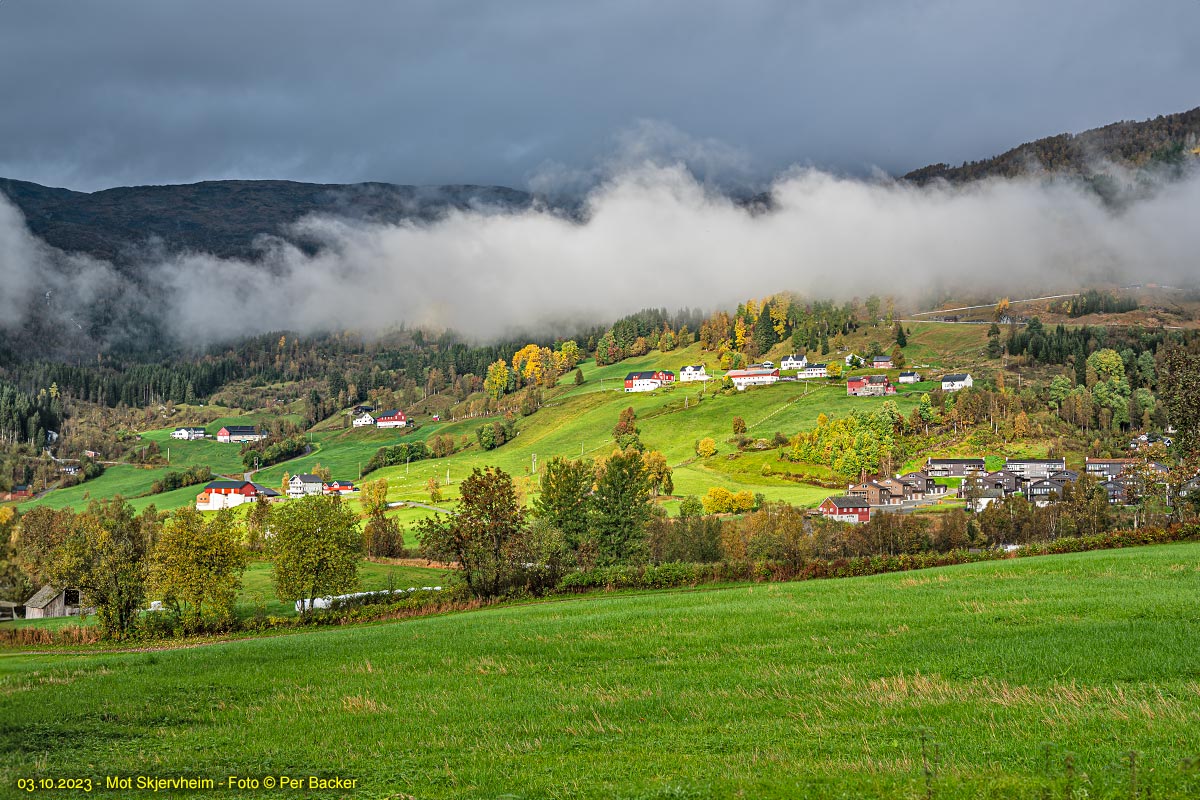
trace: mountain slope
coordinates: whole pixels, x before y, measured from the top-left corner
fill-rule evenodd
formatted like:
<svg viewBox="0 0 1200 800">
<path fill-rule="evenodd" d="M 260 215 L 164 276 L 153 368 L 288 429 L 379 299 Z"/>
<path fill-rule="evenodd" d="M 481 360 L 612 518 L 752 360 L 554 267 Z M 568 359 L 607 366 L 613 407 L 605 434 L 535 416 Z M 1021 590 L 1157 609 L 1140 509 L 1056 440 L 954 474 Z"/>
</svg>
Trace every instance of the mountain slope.
<svg viewBox="0 0 1200 800">
<path fill-rule="evenodd" d="M 904 179 L 921 185 L 937 179 L 958 183 L 992 177 L 1010 178 L 1040 170 L 1089 178 L 1103 171 L 1099 165 L 1106 162 L 1134 168 L 1160 163 L 1165 165 L 1176 164 L 1185 159 L 1200 140 L 1200 107 L 1189 111 L 1157 117 L 1140 122 L 1123 121 L 1075 134 L 1065 133 L 1022 144 L 1000 155 L 954 167 L 941 163 L 926 166 L 905 174 Z"/>
<path fill-rule="evenodd" d="M 377 183 L 347 184 L 311 184 L 286 181 L 212 181 L 183 185 L 123 187 L 88 193 L 46 187 L 23 181 L 0 179 L 0 189 L 23 213 L 32 232 L 52 246 L 69 252 L 81 252 L 120 264 L 136 261 L 136 248 L 157 240 L 168 253 L 186 250 L 209 252 L 220 257 L 255 258 L 254 239 L 263 234 L 287 237 L 287 226 L 306 215 L 317 213 L 347 218 L 388 222 L 436 219 L 451 210 L 493 207 L 511 211 L 529 207 L 535 199 L 529 193 L 505 187 L 460 185 L 420 187 Z"/>
</svg>

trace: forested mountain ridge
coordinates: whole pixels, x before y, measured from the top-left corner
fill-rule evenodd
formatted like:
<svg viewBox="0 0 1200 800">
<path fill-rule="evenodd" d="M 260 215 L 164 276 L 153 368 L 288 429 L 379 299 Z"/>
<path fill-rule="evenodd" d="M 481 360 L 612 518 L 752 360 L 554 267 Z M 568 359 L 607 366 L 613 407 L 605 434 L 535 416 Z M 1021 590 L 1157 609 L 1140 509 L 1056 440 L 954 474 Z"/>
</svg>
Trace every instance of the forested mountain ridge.
<svg viewBox="0 0 1200 800">
<path fill-rule="evenodd" d="M 1083 178 L 1096 178 L 1104 161 L 1136 169 L 1154 164 L 1176 165 L 1187 159 L 1200 142 L 1200 107 L 1184 112 L 1160 116 L 1142 121 L 1121 121 L 1075 134 L 1064 133 L 1025 143 L 994 157 L 952 167 L 944 163 L 932 164 L 910 172 L 902 178 L 921 185 L 940 179 L 953 183 L 962 183 L 992 177 L 1010 178 L 1040 170 Z"/>
<path fill-rule="evenodd" d="M 228 258 L 255 259 L 254 239 L 263 234 L 290 238 L 286 227 L 308 214 L 321 214 L 352 219 L 395 223 L 403 220 L 432 221 L 452 210 L 483 208 L 518 210 L 530 207 L 536 199 L 530 193 L 505 187 L 464 185 L 414 186 L 383 183 L 317 184 L 271 180 L 223 180 L 181 185 L 121 187 L 87 193 L 0 178 L 0 190 L 19 208 L 32 232 L 52 246 L 68 252 L 80 252 L 121 265 L 140 261 L 136 249 L 156 240 L 167 252 L 191 250 Z"/>
</svg>

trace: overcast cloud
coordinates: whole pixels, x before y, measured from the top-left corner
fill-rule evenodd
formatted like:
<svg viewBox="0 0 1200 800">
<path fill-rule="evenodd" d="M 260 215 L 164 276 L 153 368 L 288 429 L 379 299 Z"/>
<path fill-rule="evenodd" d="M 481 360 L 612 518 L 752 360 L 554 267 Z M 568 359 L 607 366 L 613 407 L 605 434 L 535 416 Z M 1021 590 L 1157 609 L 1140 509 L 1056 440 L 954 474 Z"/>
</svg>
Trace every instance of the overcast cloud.
<svg viewBox="0 0 1200 800">
<path fill-rule="evenodd" d="M 651 122 L 705 143 L 698 172 L 728 180 L 767 180 L 792 164 L 807 164 L 863 175 L 876 166 L 896 174 L 932 162 L 983 158 L 1035 137 L 1191 108 L 1198 98 L 1200 3 L 1190 0 L 1037 2 L 1033 0 L 881 2 L 774 0 L 565 3 L 553 0 L 490 2 L 359 0 L 349 3 L 302 0 L 2 0 L 0 9 L 0 175 L 79 189 L 237 177 L 340 182 L 379 180 L 403 183 L 498 183 L 520 187 L 585 178 L 605 153 L 628 150 L 619 138 Z"/>
</svg>

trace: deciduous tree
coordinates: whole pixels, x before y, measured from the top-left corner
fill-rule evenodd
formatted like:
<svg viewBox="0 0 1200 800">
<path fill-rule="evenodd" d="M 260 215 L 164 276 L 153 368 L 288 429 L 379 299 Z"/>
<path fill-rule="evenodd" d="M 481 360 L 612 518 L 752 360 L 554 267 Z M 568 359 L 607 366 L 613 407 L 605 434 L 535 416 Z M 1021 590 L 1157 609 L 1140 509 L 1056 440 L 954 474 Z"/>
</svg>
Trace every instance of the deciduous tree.
<svg viewBox="0 0 1200 800">
<path fill-rule="evenodd" d="M 358 561 L 363 551 L 363 538 L 356 515 L 336 496 L 311 495 L 285 503 L 273 512 L 271 551 L 277 598 L 284 601 L 307 599 L 305 614 L 312 610 L 312 600 L 319 596 L 349 592 L 356 586 Z"/>
</svg>

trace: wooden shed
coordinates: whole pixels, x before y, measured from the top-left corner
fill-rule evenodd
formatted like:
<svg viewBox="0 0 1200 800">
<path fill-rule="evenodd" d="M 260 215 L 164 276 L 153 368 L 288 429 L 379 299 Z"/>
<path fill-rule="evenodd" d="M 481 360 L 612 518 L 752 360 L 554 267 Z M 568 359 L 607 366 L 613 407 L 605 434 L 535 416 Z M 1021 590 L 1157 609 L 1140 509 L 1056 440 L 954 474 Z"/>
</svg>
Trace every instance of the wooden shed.
<svg viewBox="0 0 1200 800">
<path fill-rule="evenodd" d="M 25 619 L 32 619 L 68 616 L 74 612 L 79 604 L 78 590 L 62 589 L 48 585 L 45 585 L 25 603 Z"/>
</svg>

